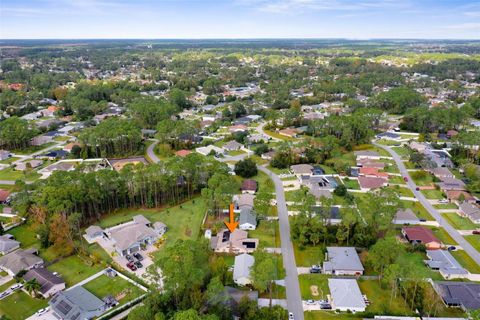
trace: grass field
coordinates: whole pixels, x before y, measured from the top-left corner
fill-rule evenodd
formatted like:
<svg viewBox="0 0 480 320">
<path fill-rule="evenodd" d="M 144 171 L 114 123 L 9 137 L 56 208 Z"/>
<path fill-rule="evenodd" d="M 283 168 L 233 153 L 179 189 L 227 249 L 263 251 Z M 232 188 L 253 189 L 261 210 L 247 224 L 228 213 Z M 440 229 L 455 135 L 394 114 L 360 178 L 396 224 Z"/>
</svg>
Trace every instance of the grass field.
<svg viewBox="0 0 480 320">
<path fill-rule="evenodd" d="M 455 251 L 450 252 L 460 264 L 471 273 L 475 273 L 479 274 L 480 272 L 480 266 L 463 250 L 459 250 Z"/>
<path fill-rule="evenodd" d="M 392 294 L 391 290 L 387 288 L 383 288 L 377 280 L 359 280 L 358 282 L 361 292 L 367 296 L 371 303 L 367 308 L 365 312 L 370 312 L 376 314 L 393 314 L 410 315 L 413 313 L 406 303 L 402 296 L 398 294 L 396 298 L 391 299 Z"/>
<path fill-rule="evenodd" d="M 113 278 L 110 278 L 105 275 L 101 275 L 101 276 L 83 285 L 83 287 L 96 296 L 97 298 L 102 299 L 109 295 L 116 297 L 118 301 L 122 304 L 128 302 L 144 293 L 142 290 L 130 283 L 126 280 L 118 276 Z"/>
<path fill-rule="evenodd" d="M 480 235 L 469 235 L 464 237 L 477 251 L 480 251 Z"/>
<path fill-rule="evenodd" d="M 51 265 L 46 268 L 53 272 L 58 272 L 64 280 L 67 287 L 69 287 L 85 279 L 102 270 L 105 267 L 99 264 L 93 265 L 88 264 L 83 260 L 77 256 L 70 256 L 59 261 Z"/>
<path fill-rule="evenodd" d="M 18 171 L 11 168 L 5 168 L 7 169 L 0 170 L 0 180 L 14 180 L 12 181 L 19 180 L 26 180 L 30 181 L 38 179 L 40 176 L 39 174 L 35 172 L 31 172 L 25 175 L 23 171 Z"/>
<path fill-rule="evenodd" d="M 447 245 L 458 245 L 458 243 L 449 235 L 445 229 L 441 228 L 431 228 L 431 229 L 436 237 L 442 242 Z"/>
<path fill-rule="evenodd" d="M 343 182 L 348 189 L 360 190 L 360 186 L 357 180 L 353 179 L 350 179 L 346 178 L 342 180 L 344 181 Z"/>
<path fill-rule="evenodd" d="M 390 148 L 394 151 L 402 158 L 404 159 L 408 159 L 410 155 L 410 154 L 409 150 L 404 147 L 397 147 L 393 146 L 395 147 Z"/>
<path fill-rule="evenodd" d="M 266 134 L 274 138 L 275 138 L 286 141 L 293 141 L 297 140 L 297 139 L 290 137 L 285 136 L 273 131 L 269 130 L 264 130 L 265 134 Z"/>
<path fill-rule="evenodd" d="M 396 185 L 396 186 L 391 187 L 398 195 L 402 197 L 406 197 L 413 198 L 414 196 L 413 192 L 410 189 Z"/>
<path fill-rule="evenodd" d="M 253 179 L 257 181 L 258 185 L 258 191 L 265 191 L 271 193 L 275 192 L 275 187 L 273 182 L 267 174 L 263 172 L 259 171 L 258 170 L 258 174 L 251 179 Z"/>
<path fill-rule="evenodd" d="M 9 164 L 15 161 L 21 159 L 18 157 L 10 157 L 8 158 L 0 161 L 0 164 Z"/>
<path fill-rule="evenodd" d="M 422 194 L 428 199 L 443 199 L 444 197 L 444 195 L 442 191 L 435 189 L 431 189 L 433 190 L 421 190 Z"/>
<path fill-rule="evenodd" d="M 48 300 L 44 299 L 39 299 L 33 298 L 23 291 L 19 290 L 5 298 L 0 301 L 0 314 L 5 316 L 12 320 L 22 320 L 27 318 L 33 314 L 41 308 L 45 308 L 48 304 Z"/>
<path fill-rule="evenodd" d="M 414 201 L 412 201 L 402 200 L 403 206 L 406 208 L 410 208 L 419 218 L 424 219 L 428 221 L 430 220 L 434 220 L 434 219 L 423 206 L 420 202 Z"/>
<path fill-rule="evenodd" d="M 308 246 L 303 248 L 299 248 L 299 246 L 295 243 L 293 244 L 296 263 L 297 267 L 309 267 L 313 265 L 321 265 L 324 259 L 324 254 L 325 250 L 322 245 L 312 246 Z"/>
<path fill-rule="evenodd" d="M 205 201 L 200 197 L 185 202 L 177 206 L 160 209 L 137 209 L 121 210 L 103 217 L 98 224 L 102 227 L 109 227 L 123 223 L 131 220 L 133 216 L 139 214 L 143 215 L 152 222 L 160 221 L 166 224 L 168 228 L 166 235 L 165 233 L 168 242 L 172 242 L 178 239 L 196 239 L 199 234 L 203 218 L 206 211 Z"/>
<path fill-rule="evenodd" d="M 443 216 L 453 227 L 459 230 L 472 230 L 477 228 L 479 227 L 472 222 L 472 221 L 467 218 L 459 216 L 457 213 L 444 213 Z"/>
<path fill-rule="evenodd" d="M 268 247 L 272 248 L 273 247 L 277 248 L 280 247 L 280 235 L 278 221 L 269 221 L 263 220 L 258 223 L 256 230 L 252 230 L 248 232 L 250 238 L 259 238 L 259 246 L 264 248 Z"/>
<path fill-rule="evenodd" d="M 414 171 L 409 173 L 413 181 L 419 186 L 426 186 L 430 185 L 435 182 L 435 177 L 429 173 L 425 171 L 421 170 L 417 170 L 419 171 Z"/>
<path fill-rule="evenodd" d="M 446 203 L 442 204 L 436 204 L 432 206 L 436 209 L 442 210 L 443 209 L 458 209 L 458 206 L 454 203 Z"/>
<path fill-rule="evenodd" d="M 307 320 L 356 320 L 361 319 L 363 318 L 361 314 L 358 314 L 354 315 L 354 314 L 335 313 L 331 311 L 306 311 L 308 312 L 304 312 L 304 319 Z"/>
<path fill-rule="evenodd" d="M 299 275 L 299 279 L 301 295 L 303 300 L 314 299 L 312 300 L 326 299 L 329 293 L 328 280 L 328 276 L 321 274 L 303 274 Z M 311 286 L 317 286 L 319 295 L 315 296 L 312 295 Z"/>
</svg>

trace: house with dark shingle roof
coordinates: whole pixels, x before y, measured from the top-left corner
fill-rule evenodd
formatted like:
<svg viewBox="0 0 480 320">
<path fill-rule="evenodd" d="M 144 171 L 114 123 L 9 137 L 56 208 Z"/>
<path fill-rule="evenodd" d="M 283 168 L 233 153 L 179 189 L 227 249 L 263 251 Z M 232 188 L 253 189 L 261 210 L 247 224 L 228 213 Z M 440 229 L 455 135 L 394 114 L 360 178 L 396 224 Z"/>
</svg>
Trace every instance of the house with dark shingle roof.
<svg viewBox="0 0 480 320">
<path fill-rule="evenodd" d="M 255 194 L 257 190 L 257 183 L 255 180 L 251 179 L 247 179 L 242 182 L 241 189 L 242 193 L 244 193 Z"/>
<path fill-rule="evenodd" d="M 452 307 L 459 307 L 466 311 L 469 310 L 475 310 L 480 309 L 480 284 L 471 282 L 464 282 L 442 281 L 433 282 L 433 287 L 442 299 L 447 306 Z"/>
<path fill-rule="evenodd" d="M 0 238 L 0 254 L 4 255 L 20 247 L 20 242 L 17 241 L 5 235 L 1 235 Z"/>
<path fill-rule="evenodd" d="M 23 279 L 27 282 L 35 278 L 41 286 L 39 292 L 44 298 L 48 298 L 52 296 L 61 290 L 65 289 L 65 282 L 61 278 L 50 271 L 44 268 L 38 268 L 29 270 L 24 276 Z"/>
<path fill-rule="evenodd" d="M 441 241 L 436 237 L 430 229 L 420 226 L 414 226 L 410 227 L 402 227 L 402 233 L 409 242 L 413 244 L 423 244 L 428 249 L 440 249 L 442 245 Z"/>
</svg>

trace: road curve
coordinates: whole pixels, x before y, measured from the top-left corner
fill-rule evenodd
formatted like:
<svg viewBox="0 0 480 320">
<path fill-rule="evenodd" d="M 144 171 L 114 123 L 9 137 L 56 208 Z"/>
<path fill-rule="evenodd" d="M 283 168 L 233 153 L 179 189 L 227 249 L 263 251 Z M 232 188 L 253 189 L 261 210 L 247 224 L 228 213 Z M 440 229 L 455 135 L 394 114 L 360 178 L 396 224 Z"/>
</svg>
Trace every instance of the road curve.
<svg viewBox="0 0 480 320">
<path fill-rule="evenodd" d="M 258 166 L 259 170 L 267 174 L 271 178 L 275 185 L 276 196 L 279 221 L 282 254 L 286 276 L 285 280 L 286 286 L 286 294 L 288 311 L 293 313 L 296 320 L 304 320 L 303 306 L 300 291 L 298 276 L 293 247 L 290 235 L 290 226 L 288 217 L 288 213 L 282 181 L 280 177 L 263 166 Z"/>
<path fill-rule="evenodd" d="M 148 146 L 147 150 L 147 154 L 151 161 L 155 163 L 161 162 L 160 161 L 160 160 L 156 155 L 154 151 L 155 146 L 160 142 L 156 139 L 150 139 L 149 140 L 154 142 Z"/>
<path fill-rule="evenodd" d="M 374 145 L 383 149 L 390 153 L 397 165 L 400 171 L 401 175 L 408 178 L 407 185 L 416 197 L 427 210 L 434 219 L 438 222 L 440 226 L 444 228 L 447 232 L 464 250 L 479 266 L 480 264 L 480 254 L 456 229 L 452 227 L 432 205 L 421 192 L 416 190 L 417 186 L 410 176 L 400 156 L 393 150 L 389 147 L 373 142 Z"/>
</svg>

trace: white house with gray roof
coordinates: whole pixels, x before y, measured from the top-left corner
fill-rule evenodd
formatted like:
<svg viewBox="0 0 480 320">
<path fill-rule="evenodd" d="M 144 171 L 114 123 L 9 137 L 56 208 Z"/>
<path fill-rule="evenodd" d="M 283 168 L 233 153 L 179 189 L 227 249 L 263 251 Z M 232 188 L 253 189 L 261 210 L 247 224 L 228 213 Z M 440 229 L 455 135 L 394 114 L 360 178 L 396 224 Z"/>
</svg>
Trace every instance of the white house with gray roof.
<svg viewBox="0 0 480 320">
<path fill-rule="evenodd" d="M 354 247 L 327 247 L 326 259 L 323 264 L 323 271 L 325 274 L 358 276 L 362 275 L 364 271 L 364 268 L 356 251 Z"/>
<path fill-rule="evenodd" d="M 56 318 L 61 319 L 82 320 L 91 319 L 99 316 L 106 311 L 108 307 L 106 303 L 81 286 L 77 286 L 65 291 L 60 291 L 49 301 L 49 305 Z"/>
<path fill-rule="evenodd" d="M 0 238 L 0 254 L 4 255 L 20 247 L 20 242 L 17 241 L 8 236 L 4 235 L 1 235 Z"/>
<path fill-rule="evenodd" d="M 448 280 L 450 279 L 463 278 L 468 277 L 468 271 L 463 268 L 456 260 L 449 251 L 445 250 L 426 250 L 426 255 L 431 260 L 425 260 L 425 264 L 434 270 L 438 270 L 443 277 Z"/>
<path fill-rule="evenodd" d="M 242 207 L 240 210 L 239 228 L 242 230 L 255 230 L 257 225 L 257 221 L 256 216 L 250 207 Z"/>
<path fill-rule="evenodd" d="M 459 207 L 461 215 L 466 217 L 470 219 L 473 223 L 480 224 L 480 208 L 473 204 L 467 202 L 463 202 Z"/>
<path fill-rule="evenodd" d="M 254 266 L 255 258 L 251 255 L 245 253 L 240 255 L 235 256 L 234 268 L 233 275 L 233 281 L 238 285 L 243 286 L 253 283 L 250 275 L 250 269 Z"/>
<path fill-rule="evenodd" d="M 364 312 L 366 309 L 366 304 L 362 294 L 356 280 L 354 279 L 350 279 L 328 278 L 328 284 L 330 292 L 331 300 L 330 302 L 333 310 L 348 311 L 355 313 L 356 312 Z"/>
<path fill-rule="evenodd" d="M 36 255 L 37 251 L 34 247 L 26 250 L 18 249 L 5 255 L 0 258 L 0 269 L 5 271 L 12 276 L 17 275 L 20 271 L 32 269 L 43 266 L 44 260 Z"/>
</svg>

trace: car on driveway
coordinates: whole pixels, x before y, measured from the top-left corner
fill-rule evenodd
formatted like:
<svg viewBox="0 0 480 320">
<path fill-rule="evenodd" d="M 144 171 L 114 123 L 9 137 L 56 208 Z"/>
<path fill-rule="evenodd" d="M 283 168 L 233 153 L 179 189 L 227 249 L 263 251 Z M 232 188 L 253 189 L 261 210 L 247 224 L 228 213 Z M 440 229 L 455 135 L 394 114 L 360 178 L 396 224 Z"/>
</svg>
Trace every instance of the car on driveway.
<svg viewBox="0 0 480 320">
<path fill-rule="evenodd" d="M 472 231 L 472 234 L 476 235 L 480 235 L 480 230 L 476 230 Z"/>
<path fill-rule="evenodd" d="M 134 263 L 135 262 L 128 262 L 126 266 L 132 271 L 136 271 L 137 269 L 137 268 Z"/>
<path fill-rule="evenodd" d="M 20 289 L 24 286 L 22 285 L 24 284 L 18 283 L 15 284 L 10 287 L 11 292 L 12 291 L 15 291 Z"/>
<path fill-rule="evenodd" d="M 143 267 L 142 263 L 139 261 L 135 261 L 134 264 L 137 269 L 139 269 Z"/>
<path fill-rule="evenodd" d="M 36 314 L 37 315 L 39 316 L 45 314 L 47 311 L 48 313 L 49 308 L 47 307 L 48 308 L 44 308 L 37 311 Z"/>
<path fill-rule="evenodd" d="M 321 269 L 319 265 L 312 265 L 310 269 L 310 273 L 321 273 Z"/>
<path fill-rule="evenodd" d="M 315 301 L 310 299 L 311 300 L 306 300 L 305 304 L 306 303 L 308 305 L 314 305 L 315 303 Z"/>
<path fill-rule="evenodd" d="M 6 290 L 7 291 L 3 291 L 1 294 L 0 292 L 0 299 L 1 299 L 7 296 L 11 293 L 11 290 Z"/>
<path fill-rule="evenodd" d="M 134 260 L 134 258 L 130 255 L 128 253 L 125 257 L 128 262 L 133 262 Z"/>
<path fill-rule="evenodd" d="M 133 254 L 133 257 L 139 261 L 142 261 L 144 259 L 142 255 L 139 253 L 137 252 Z"/>
</svg>

